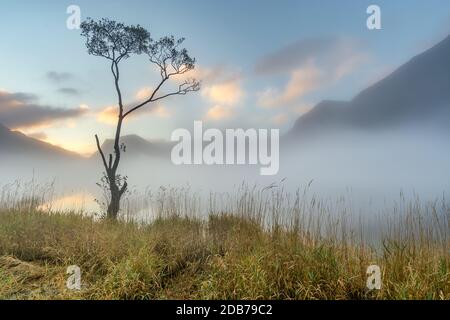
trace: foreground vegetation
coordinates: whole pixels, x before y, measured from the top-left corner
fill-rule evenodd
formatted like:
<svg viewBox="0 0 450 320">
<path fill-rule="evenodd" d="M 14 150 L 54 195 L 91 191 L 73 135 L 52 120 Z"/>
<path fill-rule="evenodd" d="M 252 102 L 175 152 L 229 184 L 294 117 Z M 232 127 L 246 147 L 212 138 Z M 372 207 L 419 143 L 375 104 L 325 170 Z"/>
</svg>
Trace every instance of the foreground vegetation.
<svg viewBox="0 0 450 320">
<path fill-rule="evenodd" d="M 449 211 L 445 208 L 431 207 L 427 214 L 417 206 L 406 207 L 403 214 L 388 222 L 387 232 L 371 244 L 348 226 L 350 222 L 342 217 L 333 219 L 319 214 L 316 220 L 304 213 L 324 206 L 315 201 L 310 201 L 308 206 L 302 206 L 298 200 L 292 204 L 291 220 L 280 221 L 277 201 L 265 202 L 247 192 L 226 213 L 215 209 L 213 200 L 209 216 L 202 218 L 184 213 L 179 208 L 184 204 L 184 210 L 195 210 L 180 196 L 177 201 L 166 195 L 164 204 L 160 202 L 159 213 L 152 221 L 145 224 L 127 221 L 116 222 L 69 213 L 45 212 L 36 207 L 14 206 L 0 210 L 0 299 L 450 299 Z M 366 286 L 368 265 L 379 265 L 382 272 L 382 290 L 368 290 Z M 67 269 L 71 265 L 78 265 L 82 272 L 82 287 L 79 291 L 66 289 Z"/>
</svg>

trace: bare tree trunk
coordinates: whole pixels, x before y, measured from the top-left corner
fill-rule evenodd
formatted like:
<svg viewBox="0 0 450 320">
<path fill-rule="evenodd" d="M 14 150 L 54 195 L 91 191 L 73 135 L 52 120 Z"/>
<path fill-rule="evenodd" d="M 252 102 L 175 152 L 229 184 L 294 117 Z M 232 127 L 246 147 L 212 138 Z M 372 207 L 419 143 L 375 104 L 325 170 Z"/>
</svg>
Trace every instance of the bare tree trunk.
<svg viewBox="0 0 450 320">
<path fill-rule="evenodd" d="M 125 180 L 121 186 L 120 182 L 117 178 L 117 170 L 120 158 L 120 148 L 115 146 L 115 151 L 114 164 L 112 154 L 109 155 L 109 162 L 107 163 L 104 153 L 102 149 L 97 135 L 95 135 L 98 150 L 101 156 L 106 173 L 106 176 L 108 180 L 110 195 L 107 211 L 107 218 L 115 220 L 118 216 L 120 209 L 120 202 L 123 195 L 127 189 L 127 183 Z M 116 140 L 115 145 L 119 146 L 120 135 L 116 135 Z M 120 123 L 118 127 L 120 131 Z"/>
<path fill-rule="evenodd" d="M 107 163 L 105 156 L 99 142 L 98 136 L 96 135 L 97 146 L 102 158 L 109 184 L 110 194 L 110 200 L 107 211 L 107 217 L 111 219 L 117 219 L 120 209 L 120 202 L 123 195 L 127 189 L 127 182 L 123 180 L 123 185 L 117 178 L 117 172 L 121 157 L 120 142 L 121 130 L 124 117 L 122 97 L 121 91 L 119 85 L 119 70 L 117 62 L 114 59 L 111 65 L 111 70 L 114 76 L 116 92 L 118 97 L 119 111 L 118 120 L 115 134 L 114 145 L 114 162 L 112 153 L 109 156 L 109 162 Z"/>
<path fill-rule="evenodd" d="M 118 214 L 120 210 L 120 205 L 121 195 L 118 187 L 115 182 L 111 183 L 110 182 L 110 187 L 111 197 L 110 202 L 108 206 L 107 213 L 107 218 L 109 219 L 113 219 L 113 220 L 117 219 Z"/>
</svg>

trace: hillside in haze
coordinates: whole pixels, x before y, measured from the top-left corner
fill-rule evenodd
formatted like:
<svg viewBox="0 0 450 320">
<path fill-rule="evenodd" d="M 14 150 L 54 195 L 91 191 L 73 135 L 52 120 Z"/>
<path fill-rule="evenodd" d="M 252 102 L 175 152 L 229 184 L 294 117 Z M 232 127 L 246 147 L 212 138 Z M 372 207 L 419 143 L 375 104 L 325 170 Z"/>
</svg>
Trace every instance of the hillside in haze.
<svg viewBox="0 0 450 320">
<path fill-rule="evenodd" d="M 288 135 L 289 138 L 309 137 L 311 134 L 316 135 L 334 130 L 361 129 L 366 130 L 389 129 L 405 125 L 431 124 L 440 127 L 446 126 L 450 117 L 450 36 L 425 52 L 415 57 L 388 76 L 360 93 L 352 100 L 348 102 L 340 101 L 323 101 L 306 114 L 299 118 Z"/>
<path fill-rule="evenodd" d="M 170 159 L 171 150 L 174 143 L 167 141 L 158 141 L 160 140 L 150 141 L 145 139 L 137 135 L 129 135 L 121 137 L 121 142 L 125 147 L 123 155 L 124 160 L 127 158 L 150 157 Z M 102 149 L 106 155 L 114 152 L 114 139 L 106 139 L 102 145 Z M 90 157 L 98 160 L 98 152 L 96 152 Z"/>
<path fill-rule="evenodd" d="M 12 131 L 0 123 L 0 157 L 24 157 L 30 159 L 40 158 L 50 160 L 73 160 L 80 159 L 79 155 L 75 153 L 39 140 L 27 136 L 17 131 Z"/>
<path fill-rule="evenodd" d="M 86 160 L 78 154 L 36 139 L 27 136 L 19 132 L 12 131 L 0 123 L 0 176 L 3 184 L 18 180 L 27 181 L 34 177 L 37 181 L 48 182 L 56 179 L 60 182 L 63 182 L 72 186 L 76 184 L 82 184 L 86 176 L 92 176 L 94 171 L 90 166 L 86 165 Z M 79 172 L 75 176 L 73 172 Z"/>
</svg>

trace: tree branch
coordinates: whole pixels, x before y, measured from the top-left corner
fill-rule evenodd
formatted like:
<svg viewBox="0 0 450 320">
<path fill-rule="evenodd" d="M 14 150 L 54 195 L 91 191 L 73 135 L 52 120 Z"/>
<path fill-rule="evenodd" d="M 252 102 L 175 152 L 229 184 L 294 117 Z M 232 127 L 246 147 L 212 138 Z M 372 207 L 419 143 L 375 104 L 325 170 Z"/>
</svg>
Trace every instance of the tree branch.
<svg viewBox="0 0 450 320">
<path fill-rule="evenodd" d="M 164 95 L 154 99 L 150 102 L 155 102 L 162 99 L 166 98 L 170 96 L 177 95 L 185 95 L 190 92 L 194 92 L 199 90 L 198 85 L 200 85 L 196 82 L 195 82 L 186 87 L 183 88 L 184 84 L 185 85 L 189 83 L 183 83 L 183 84 L 179 86 L 179 90 L 178 91 L 167 94 Z"/>
<path fill-rule="evenodd" d="M 103 151 L 100 145 L 99 139 L 97 134 L 96 133 L 95 137 L 98 150 L 100 154 L 105 168 L 108 173 L 109 168 L 106 162 L 106 159 Z"/>
<path fill-rule="evenodd" d="M 156 94 L 165 82 L 169 79 L 168 77 L 164 77 L 157 87 L 154 90 L 151 95 L 149 99 L 148 99 L 136 106 L 132 108 L 123 115 L 123 119 L 124 118 L 128 115 L 144 106 L 149 103 L 153 101 L 152 100 Z"/>
<path fill-rule="evenodd" d="M 194 92 L 199 90 L 199 82 L 194 80 L 190 82 L 186 81 L 179 85 L 178 91 L 163 95 L 155 98 L 156 93 L 159 91 L 162 86 L 169 78 L 167 75 L 160 83 L 151 95 L 149 99 L 148 99 L 136 106 L 132 108 L 123 115 L 123 118 L 135 111 L 148 104 L 148 103 L 155 102 L 174 95 L 185 95 L 190 92 Z"/>
<path fill-rule="evenodd" d="M 109 154 L 109 168 L 113 167 L 112 166 L 112 154 Z"/>
<path fill-rule="evenodd" d="M 120 196 L 122 196 L 125 191 L 127 190 L 127 186 L 128 186 L 127 182 L 125 181 L 119 192 L 120 192 Z"/>
</svg>

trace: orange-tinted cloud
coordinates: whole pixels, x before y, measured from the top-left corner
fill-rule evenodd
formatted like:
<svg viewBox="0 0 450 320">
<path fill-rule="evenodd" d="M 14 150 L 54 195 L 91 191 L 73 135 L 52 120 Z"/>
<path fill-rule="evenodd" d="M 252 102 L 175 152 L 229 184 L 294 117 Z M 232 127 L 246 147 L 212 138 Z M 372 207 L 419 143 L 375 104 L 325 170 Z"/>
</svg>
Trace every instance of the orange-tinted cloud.
<svg viewBox="0 0 450 320">
<path fill-rule="evenodd" d="M 217 121 L 226 119 L 230 118 L 233 114 L 233 108 L 228 106 L 229 107 L 219 105 L 215 105 L 215 106 L 209 109 L 205 117 L 205 120 L 212 120 Z"/>
<path fill-rule="evenodd" d="M 153 89 L 149 87 L 144 87 L 140 89 L 139 89 L 136 94 L 136 99 L 140 100 L 139 101 L 148 99 L 152 93 L 153 91 Z"/>
<path fill-rule="evenodd" d="M 103 123 L 113 125 L 117 123 L 118 116 L 118 112 L 117 107 L 113 106 L 110 106 L 105 108 L 97 114 L 97 121 Z"/>
<path fill-rule="evenodd" d="M 212 85 L 212 86 L 205 87 L 202 91 L 203 96 L 208 98 L 211 102 L 230 106 L 235 105 L 240 102 L 243 95 L 243 92 L 238 81 L 234 80 L 235 81 L 230 81 L 222 83 Z"/>
<path fill-rule="evenodd" d="M 266 108 L 285 106 L 291 106 L 298 103 L 307 94 L 334 84 L 355 71 L 365 62 L 369 60 L 369 55 L 363 49 L 361 42 L 354 39 L 343 37 L 315 37 L 317 38 L 302 39 L 278 50 L 264 57 L 257 62 L 255 68 L 256 74 L 262 76 L 285 75 L 288 79 L 284 87 L 280 88 L 269 87 L 258 94 L 259 98 L 259 105 Z"/>
<path fill-rule="evenodd" d="M 129 115 L 125 120 L 128 120 L 134 118 L 138 115 L 142 115 L 144 113 L 161 118 L 165 118 L 171 115 L 167 108 L 160 104 L 152 106 L 145 106 L 138 111 Z M 97 113 L 97 122 L 104 123 L 109 125 L 113 125 L 117 124 L 118 114 L 118 110 L 116 106 L 109 106 Z"/>
<path fill-rule="evenodd" d="M 295 70 L 290 74 L 290 79 L 281 93 L 276 89 L 270 88 L 259 94 L 259 104 L 264 107 L 269 108 L 290 104 L 306 94 L 314 90 L 320 86 L 322 74 L 320 70 L 311 62 L 302 67 Z"/>
<path fill-rule="evenodd" d="M 272 122 L 276 125 L 282 125 L 288 122 L 289 118 L 289 115 L 285 113 L 281 113 L 283 114 L 276 115 L 276 116 L 272 118 Z"/>
</svg>

